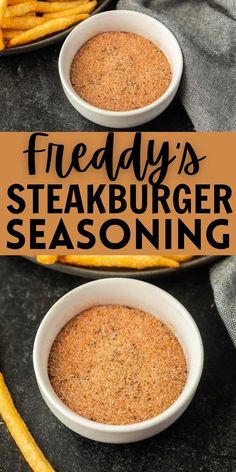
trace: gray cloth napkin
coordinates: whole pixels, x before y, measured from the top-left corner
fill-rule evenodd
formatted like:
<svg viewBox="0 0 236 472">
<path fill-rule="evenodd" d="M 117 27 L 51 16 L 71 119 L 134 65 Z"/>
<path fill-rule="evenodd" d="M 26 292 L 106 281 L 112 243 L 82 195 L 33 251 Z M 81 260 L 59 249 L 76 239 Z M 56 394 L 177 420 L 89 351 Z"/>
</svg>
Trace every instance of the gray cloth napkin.
<svg viewBox="0 0 236 472">
<path fill-rule="evenodd" d="M 181 100 L 196 130 L 201 131 L 231 131 L 236 129 L 236 0 L 119 0 L 117 8 L 135 10 L 151 15 L 162 22 L 174 33 L 180 44 L 184 57 L 185 68 L 180 93 Z"/>
<path fill-rule="evenodd" d="M 233 256 L 225 259 L 221 262 L 212 267 L 210 271 L 210 279 L 213 290 L 216 306 L 221 317 L 236 348 L 236 257 Z"/>
</svg>

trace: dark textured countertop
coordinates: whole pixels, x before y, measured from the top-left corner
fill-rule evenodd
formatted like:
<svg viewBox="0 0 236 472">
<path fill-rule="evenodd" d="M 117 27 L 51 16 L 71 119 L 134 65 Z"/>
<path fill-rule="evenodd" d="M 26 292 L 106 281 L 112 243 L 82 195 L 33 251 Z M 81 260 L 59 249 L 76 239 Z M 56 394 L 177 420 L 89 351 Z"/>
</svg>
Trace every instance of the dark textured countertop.
<svg viewBox="0 0 236 472">
<path fill-rule="evenodd" d="M 164 432 L 148 440 L 134 444 L 124 445 L 113 445 L 97 443 L 75 435 L 60 423 L 50 412 L 42 399 L 36 384 L 32 364 L 32 347 L 37 328 L 42 318 L 51 305 L 65 292 L 86 281 L 67 275 L 54 272 L 18 257 L 0 257 L 0 327 L 1 339 L 0 352 L 1 366 L 17 406 L 31 431 L 57 472 L 214 472 L 236 472 L 236 363 L 235 350 L 217 313 L 208 279 L 209 268 L 205 267 L 181 274 L 175 273 L 171 277 L 157 279 L 152 281 L 178 298 L 190 312 L 196 321 L 202 335 L 205 352 L 205 364 L 202 379 L 196 395 L 190 406 L 184 414 L 174 425 Z M 4 424 L 0 424 L 0 472 L 27 472 L 29 469 L 7 431 Z"/>
</svg>

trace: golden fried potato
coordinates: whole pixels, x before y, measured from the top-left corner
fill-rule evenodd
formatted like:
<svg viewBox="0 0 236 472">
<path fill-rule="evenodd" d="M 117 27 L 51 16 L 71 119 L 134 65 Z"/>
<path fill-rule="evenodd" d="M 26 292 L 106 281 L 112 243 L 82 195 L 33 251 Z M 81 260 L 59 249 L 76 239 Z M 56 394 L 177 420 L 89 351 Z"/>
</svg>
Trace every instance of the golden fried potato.
<svg viewBox="0 0 236 472">
<path fill-rule="evenodd" d="M 28 30 L 37 26 L 41 25 L 47 21 L 43 18 L 39 17 L 27 16 L 20 16 L 22 17 L 6 18 L 4 20 L 2 26 L 5 29 L 24 30 Z"/>
<path fill-rule="evenodd" d="M 7 0 L 0 0 L 0 26 L 2 26 L 3 20 L 6 12 L 7 6 Z"/>
<path fill-rule="evenodd" d="M 3 34 L 2 27 L 7 7 L 7 0 L 0 0 L 0 50 L 3 50 L 5 47 L 4 39 Z"/>
<path fill-rule="evenodd" d="M 70 265 L 92 267 L 114 267 L 136 269 L 140 269 L 160 267 L 179 268 L 181 263 L 191 260 L 194 256 L 182 255 L 166 255 L 162 256 L 142 255 L 130 255 L 132 256 L 124 255 L 72 255 L 58 256 L 42 255 L 37 257 L 37 261 L 43 264 L 51 264 L 58 262 Z"/>
<path fill-rule="evenodd" d="M 79 4 L 83 4 L 88 2 L 88 0 L 72 0 L 76 3 Z M 55 0 L 51 0 L 47 0 L 47 2 L 55 2 L 55 1 Z M 62 2 L 66 1 L 64 0 L 56 0 L 56 1 L 57 1 Z"/>
<path fill-rule="evenodd" d="M 37 257 L 37 261 L 43 264 L 53 264 L 57 261 L 59 256 L 47 255 L 38 255 Z"/>
<path fill-rule="evenodd" d="M 24 457 L 33 471 L 36 472 L 55 472 L 54 470 L 38 446 L 16 408 L 14 404 L 10 393 L 6 385 L 2 374 L 0 372 L 0 414 L 6 425 L 10 433 Z M 15 470 L 19 469 L 16 465 Z"/>
<path fill-rule="evenodd" d="M 3 36 L 4 40 L 8 41 L 9 40 L 20 33 L 22 31 L 20 30 L 10 30 L 12 29 L 6 30 L 7 29 L 3 30 Z"/>
<path fill-rule="evenodd" d="M 59 261 L 63 263 L 80 266 L 105 267 L 117 267 L 122 268 L 141 269 L 155 267 L 165 267 L 178 268 L 180 264 L 176 261 L 172 260 L 167 257 L 160 256 L 132 255 L 131 256 L 125 255 L 103 255 L 99 256 L 93 255 L 74 255 L 69 255 L 65 256 L 59 256 Z"/>
<path fill-rule="evenodd" d="M 79 14 L 81 15 L 76 15 L 64 18 L 59 18 L 46 21 L 42 18 L 44 23 L 40 25 L 30 29 L 16 36 L 9 41 L 8 46 L 9 47 L 17 46 L 25 44 L 30 43 L 38 39 L 56 32 L 61 31 L 76 23 L 83 20 L 89 16 L 88 14 Z M 29 17 L 24 19 L 32 21 L 34 20 L 41 19 L 36 17 L 34 18 Z"/>
<path fill-rule="evenodd" d="M 52 12 L 63 11 L 67 9 L 73 9 L 78 6 L 82 6 L 80 3 L 74 0 L 68 1 L 55 1 L 51 2 L 43 1 L 36 1 L 35 11 L 39 13 L 47 13 Z"/>
<path fill-rule="evenodd" d="M 193 257 L 194 256 L 184 255 L 169 255 L 164 257 L 169 257 L 169 258 L 182 263 L 182 262 L 186 262 L 192 259 Z"/>
<path fill-rule="evenodd" d="M 53 18 L 64 17 L 78 14 L 83 13 L 90 13 L 96 8 L 97 2 L 98 1 L 94 0 L 84 4 L 80 4 L 74 8 L 70 8 L 62 11 L 53 12 L 44 14 L 44 18 L 50 19 Z"/>
<path fill-rule="evenodd" d="M 63 30 L 87 18 L 92 11 L 97 7 L 97 0 L 6 0 L 0 0 L 0 51 L 6 47 L 15 47 L 30 43 L 49 35 Z"/>
<path fill-rule="evenodd" d="M 33 1 L 29 1 L 16 5 L 9 6 L 6 11 L 5 18 L 11 17 L 15 17 L 22 16 L 30 12 L 31 12 L 35 11 L 37 4 L 37 0 L 31 0 Z"/>
<path fill-rule="evenodd" d="M 3 31 L 0 26 L 0 50 L 3 50 L 5 47 L 4 38 L 5 40 L 3 33 Z"/>
<path fill-rule="evenodd" d="M 9 0 L 7 2 L 9 7 L 9 5 L 15 5 L 23 3 L 23 2 L 27 0 Z M 28 0 L 29 1 L 31 0 Z"/>
</svg>

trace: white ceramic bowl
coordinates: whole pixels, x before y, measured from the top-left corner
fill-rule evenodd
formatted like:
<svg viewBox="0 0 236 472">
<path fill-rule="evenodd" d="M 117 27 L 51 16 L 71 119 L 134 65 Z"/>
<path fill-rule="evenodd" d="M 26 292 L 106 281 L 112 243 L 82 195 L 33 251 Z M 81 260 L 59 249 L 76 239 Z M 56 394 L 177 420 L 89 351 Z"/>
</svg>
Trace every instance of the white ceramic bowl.
<svg viewBox="0 0 236 472">
<path fill-rule="evenodd" d="M 37 333 L 34 344 L 33 357 L 34 368 L 38 386 L 45 401 L 51 410 L 60 421 L 73 431 L 93 440 L 111 443 L 125 443 L 139 441 L 157 434 L 172 424 L 185 410 L 189 404 L 196 390 L 201 376 L 203 364 L 203 350 L 201 338 L 197 327 L 191 316 L 179 302 L 165 291 L 148 283 L 133 279 L 117 278 L 108 278 L 87 283 L 69 292 L 55 303 L 43 319 Z M 55 394 L 48 377 L 48 358 L 53 343 L 58 333 L 69 320 L 82 311 L 92 306 L 100 304 L 119 304 L 138 308 L 154 315 L 168 325 L 175 333 L 182 345 L 186 356 L 188 367 L 187 382 L 181 394 L 175 402 L 161 414 L 148 420 L 139 423 L 127 425 L 114 425 L 102 424 L 85 418 L 71 411 Z"/>
<path fill-rule="evenodd" d="M 155 19 L 147 15 L 138 12 L 127 10 L 115 10 L 101 13 L 93 16 L 78 25 L 69 35 L 65 41 L 61 50 L 59 60 L 59 73 L 64 91 L 68 99 L 77 111 L 90 120 L 100 125 L 115 128 L 125 128 L 137 126 L 152 120 L 166 109 L 174 97 L 178 89 L 183 69 L 183 60 L 181 50 L 177 41 L 173 34 L 161 23 Z M 172 68 L 172 80 L 167 90 L 160 98 L 149 105 L 139 109 L 123 112 L 108 111 L 96 107 L 83 100 L 74 90 L 70 81 L 70 70 L 72 61 L 76 53 L 87 40 L 100 33 L 109 31 L 121 31 L 139 34 L 149 39 L 160 47 L 166 55 Z M 141 55 L 146 52 L 141 51 Z"/>
</svg>

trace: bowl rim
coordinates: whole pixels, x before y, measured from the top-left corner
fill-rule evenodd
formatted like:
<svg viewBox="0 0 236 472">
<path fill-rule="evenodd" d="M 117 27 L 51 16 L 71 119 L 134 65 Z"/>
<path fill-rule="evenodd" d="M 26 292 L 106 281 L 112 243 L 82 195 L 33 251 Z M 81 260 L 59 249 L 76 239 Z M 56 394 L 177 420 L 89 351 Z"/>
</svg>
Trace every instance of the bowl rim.
<svg viewBox="0 0 236 472">
<path fill-rule="evenodd" d="M 189 404 L 195 392 L 200 380 L 202 374 L 204 358 L 204 353 L 202 339 L 196 323 L 190 314 L 182 304 L 173 296 L 161 288 L 146 282 L 134 279 L 118 277 L 116 278 L 111 278 L 95 280 L 79 286 L 68 292 L 57 300 L 48 311 L 42 320 L 36 334 L 33 349 L 33 362 L 34 370 L 37 382 L 42 395 L 48 400 L 49 404 L 53 406 L 55 410 L 59 411 L 62 416 L 74 424 L 81 426 L 94 431 L 108 433 L 130 433 L 138 431 L 146 430 L 163 423 L 176 414 Z M 88 290 L 94 285 L 115 284 L 121 280 L 137 289 L 137 285 L 153 287 L 153 291 L 159 292 L 163 298 L 170 301 L 175 304 L 188 324 L 191 328 L 191 332 L 198 344 L 198 351 L 196 354 L 197 364 L 195 367 L 194 377 L 189 385 L 188 378 L 185 385 L 181 393 L 174 403 L 160 414 L 141 422 L 122 425 L 114 425 L 102 423 L 88 419 L 76 413 L 66 406 L 57 395 L 50 384 L 49 388 L 44 383 L 42 371 L 44 368 L 41 364 L 40 359 L 41 345 L 42 347 L 44 336 L 44 331 L 48 329 L 52 323 L 55 315 L 58 311 L 62 302 L 72 295 L 77 293 L 79 297 L 84 290 Z"/>
<path fill-rule="evenodd" d="M 140 115 L 140 114 L 151 111 L 166 101 L 178 89 L 182 75 L 183 69 L 183 55 L 178 41 L 172 31 L 161 22 L 155 18 L 144 13 L 132 10 L 109 10 L 90 17 L 75 27 L 67 37 L 63 44 L 59 55 L 58 66 L 60 78 L 63 86 L 68 94 L 80 105 L 88 109 L 93 113 L 100 114 L 107 117 L 128 117 Z M 126 111 L 115 111 L 102 109 L 91 104 L 80 97 L 74 89 L 70 81 L 70 79 L 67 75 L 64 68 L 64 63 L 67 51 L 73 38 L 83 29 L 86 29 L 90 23 L 94 22 L 95 23 L 105 16 L 117 15 L 117 16 L 125 14 L 133 17 L 142 16 L 143 21 L 157 24 L 159 29 L 166 32 L 174 41 L 175 45 L 176 63 L 175 70 L 172 69 L 172 76 L 171 81 L 166 91 L 158 99 L 143 107 Z M 168 55 L 164 53 L 169 61 L 170 62 Z M 162 49 L 160 43 L 159 45 L 160 49 Z"/>
</svg>

